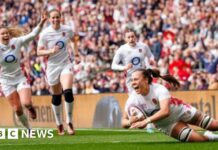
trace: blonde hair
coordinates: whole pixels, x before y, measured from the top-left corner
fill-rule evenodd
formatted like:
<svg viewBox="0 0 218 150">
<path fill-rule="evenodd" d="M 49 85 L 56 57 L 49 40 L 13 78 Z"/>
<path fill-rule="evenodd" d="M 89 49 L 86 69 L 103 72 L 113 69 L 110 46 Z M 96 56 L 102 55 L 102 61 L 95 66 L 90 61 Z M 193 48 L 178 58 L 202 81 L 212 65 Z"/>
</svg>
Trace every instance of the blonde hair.
<svg viewBox="0 0 218 150">
<path fill-rule="evenodd" d="M 24 30 L 22 28 L 18 27 L 8 27 L 9 32 L 11 37 L 17 37 L 25 35 L 24 34 Z"/>
<path fill-rule="evenodd" d="M 22 28 L 18 27 L 0 27 L 0 29 L 4 28 L 7 29 L 11 37 L 19 37 L 23 35 L 24 35 L 24 30 Z"/>
</svg>

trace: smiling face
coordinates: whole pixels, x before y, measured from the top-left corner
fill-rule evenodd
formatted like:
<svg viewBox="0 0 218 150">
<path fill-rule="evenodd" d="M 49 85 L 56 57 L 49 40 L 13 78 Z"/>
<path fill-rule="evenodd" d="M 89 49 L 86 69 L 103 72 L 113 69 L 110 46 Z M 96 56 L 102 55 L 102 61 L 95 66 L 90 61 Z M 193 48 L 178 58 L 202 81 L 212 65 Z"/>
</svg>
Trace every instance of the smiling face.
<svg viewBox="0 0 218 150">
<path fill-rule="evenodd" d="M 134 46 L 136 45 L 136 36 L 134 32 L 132 31 L 130 31 L 126 33 L 125 36 L 126 41 L 129 45 L 133 47 Z"/>
<path fill-rule="evenodd" d="M 0 28 L 0 43 L 5 44 L 7 45 L 9 42 L 10 38 L 10 34 L 8 29 L 6 28 Z"/>
<path fill-rule="evenodd" d="M 56 11 L 58 10 L 54 10 L 50 12 L 49 15 L 49 20 L 52 25 L 52 26 L 54 29 L 58 29 L 60 26 L 61 20 L 61 16 L 60 12 Z"/>
<path fill-rule="evenodd" d="M 143 72 L 141 71 L 136 71 L 132 73 L 131 80 L 131 84 L 133 88 L 136 92 L 138 94 L 147 95 L 149 91 L 149 88 L 148 79 L 143 76 Z"/>
</svg>

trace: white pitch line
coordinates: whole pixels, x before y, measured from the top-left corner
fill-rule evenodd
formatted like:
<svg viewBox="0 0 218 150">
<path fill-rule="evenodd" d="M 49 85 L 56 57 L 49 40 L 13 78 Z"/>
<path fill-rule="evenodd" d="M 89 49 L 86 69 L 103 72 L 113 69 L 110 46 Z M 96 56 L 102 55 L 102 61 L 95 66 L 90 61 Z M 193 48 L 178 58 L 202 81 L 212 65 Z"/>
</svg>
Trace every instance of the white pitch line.
<svg viewBox="0 0 218 150">
<path fill-rule="evenodd" d="M 70 143 L 27 143 L 29 144 L 22 143 L 18 144 L 10 143 L 4 144 L 0 144 L 0 148 L 2 146 L 15 146 L 30 145 L 61 145 L 65 144 L 69 145 L 84 144 L 97 144 L 101 143 L 101 144 L 103 143 L 108 144 L 112 143 L 110 144 L 123 143 L 130 143 L 128 144 L 135 143 L 139 143 L 139 142 L 141 143 L 142 141 L 130 141 L 132 142 L 128 141 L 124 142 L 126 141 L 110 141 L 108 142 L 80 142 L 76 143 L 78 142 Z M 157 141 L 150 140 L 148 141 L 143 142 L 146 143 L 152 143 L 165 142 L 169 142 L 169 141 L 161 140 Z M 171 140 L 170 143 L 171 142 L 172 142 Z"/>
<path fill-rule="evenodd" d="M 127 129 L 113 129 L 107 128 L 109 129 L 105 128 L 101 129 L 102 128 L 77 128 L 74 130 L 83 131 L 97 131 L 101 132 L 101 131 L 105 132 L 103 131 L 122 132 L 146 132 L 146 129 L 134 129 L 136 130 L 132 129 L 133 130 Z M 55 128 L 31 128 L 34 130 L 49 130 L 47 129 L 58 130 Z M 6 129 L 12 129 L 27 130 L 24 128 L 20 128 L 10 127 L 8 128 L 3 128 Z M 157 132 L 157 131 L 158 130 L 154 131 Z M 0 128 L 2 128 L 1 126 Z"/>
</svg>

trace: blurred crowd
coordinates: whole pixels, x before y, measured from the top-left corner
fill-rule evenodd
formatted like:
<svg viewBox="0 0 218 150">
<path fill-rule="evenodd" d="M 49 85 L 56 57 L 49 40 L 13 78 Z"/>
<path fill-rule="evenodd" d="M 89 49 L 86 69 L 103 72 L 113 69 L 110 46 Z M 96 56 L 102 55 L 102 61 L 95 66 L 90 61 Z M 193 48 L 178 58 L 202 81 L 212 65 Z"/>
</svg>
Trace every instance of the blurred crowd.
<svg viewBox="0 0 218 150">
<path fill-rule="evenodd" d="M 162 74 L 170 74 L 177 78 L 181 84 L 180 90 L 197 90 L 218 89 L 218 7 L 218 0 L 4 0 L 0 2 L 0 25 L 21 26 L 26 32 L 30 32 L 37 24 L 43 11 L 49 11 L 55 8 L 62 12 L 62 23 L 71 26 L 77 37 L 78 46 L 81 57 L 80 62 L 74 62 L 74 79 L 73 92 L 76 94 L 101 93 L 108 92 L 126 92 L 125 79 L 125 72 L 113 72 L 110 68 L 114 53 L 120 45 L 124 44 L 124 32 L 126 28 L 131 28 L 135 30 L 138 36 L 138 41 L 148 44 L 155 58 L 156 62 L 153 66 L 159 68 Z M 49 86 L 47 85 L 44 71 L 45 65 L 45 58 L 36 56 L 37 40 L 36 39 L 21 50 L 22 54 L 22 67 L 32 86 L 32 91 L 34 95 L 44 95 L 49 94 Z M 164 82 L 158 80 L 154 82 Z M 169 89 L 171 86 L 166 85 Z M 46 26 L 50 25 L 47 22 Z"/>
</svg>

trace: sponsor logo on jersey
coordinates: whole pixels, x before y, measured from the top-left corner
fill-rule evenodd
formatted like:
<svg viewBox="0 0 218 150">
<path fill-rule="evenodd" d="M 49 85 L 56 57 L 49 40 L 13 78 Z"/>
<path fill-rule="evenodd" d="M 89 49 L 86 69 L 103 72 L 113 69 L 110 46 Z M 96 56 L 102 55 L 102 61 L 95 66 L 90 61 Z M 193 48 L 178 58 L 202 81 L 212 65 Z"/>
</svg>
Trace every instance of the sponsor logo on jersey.
<svg viewBox="0 0 218 150">
<path fill-rule="evenodd" d="M 7 63 L 11 63 L 15 62 L 16 64 L 17 60 L 17 59 L 14 55 L 10 54 L 11 55 L 7 55 L 4 59 L 5 62 Z"/>
<path fill-rule="evenodd" d="M 139 49 L 139 53 L 142 53 L 142 49 Z"/>
<path fill-rule="evenodd" d="M 138 65 L 140 62 L 140 58 L 138 57 L 134 57 L 132 60 L 132 64 L 134 65 Z"/>
<path fill-rule="evenodd" d="M 66 34 L 65 32 L 64 32 L 62 32 L 62 36 L 64 36 L 65 38 Z"/>
<path fill-rule="evenodd" d="M 56 44 L 59 48 L 60 49 L 64 48 L 65 45 L 63 41 L 59 41 L 57 42 L 56 42 L 55 46 Z"/>
</svg>

